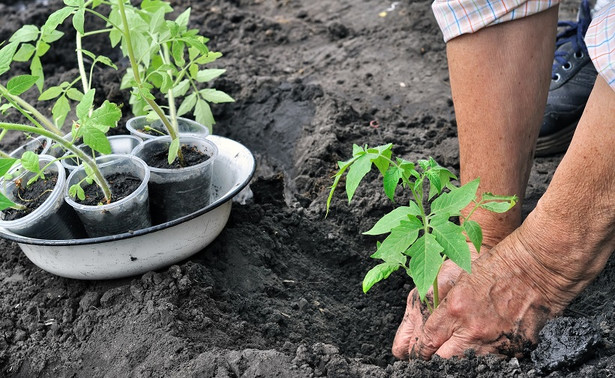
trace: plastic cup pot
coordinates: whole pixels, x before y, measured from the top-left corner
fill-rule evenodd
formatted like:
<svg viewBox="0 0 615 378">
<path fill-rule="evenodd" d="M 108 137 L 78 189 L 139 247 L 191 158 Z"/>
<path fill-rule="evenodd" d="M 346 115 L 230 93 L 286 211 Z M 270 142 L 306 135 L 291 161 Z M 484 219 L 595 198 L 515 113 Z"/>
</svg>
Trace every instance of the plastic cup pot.
<svg viewBox="0 0 615 378">
<path fill-rule="evenodd" d="M 154 121 L 148 121 L 146 116 L 140 116 L 138 117 L 134 117 L 128 120 L 126 126 L 130 133 L 144 140 L 153 139 L 159 137 L 169 135 L 164 125 L 161 120 L 157 119 Z M 180 117 L 177 117 L 178 129 L 178 133 L 181 135 L 193 136 L 202 138 L 206 138 L 210 133 L 209 128 L 199 123 L 189 119 Z M 148 132 L 145 130 L 146 126 L 155 130 Z"/>
<path fill-rule="evenodd" d="M 160 151 L 167 152 L 172 139 L 169 136 L 146 140 L 142 145 L 136 147 L 133 154 L 143 159 L 150 167 L 151 174 L 149 183 L 150 197 L 150 206 L 153 224 L 164 223 L 192 213 L 207 206 L 210 201 L 212 175 L 214 162 L 218 154 L 217 146 L 207 139 L 191 136 L 180 135 L 180 145 L 193 149 L 206 155 L 208 159 L 198 164 L 175 169 L 171 168 L 160 168 L 154 167 L 153 161 L 156 155 L 160 156 Z"/>
<path fill-rule="evenodd" d="M 13 220 L 6 220 L 6 213 L 1 213 L 0 227 L 20 235 L 38 239 L 53 240 L 61 240 L 81 238 L 85 236 L 85 232 L 74 211 L 64 200 L 64 194 L 66 186 L 66 173 L 62 165 L 51 156 L 47 155 L 42 155 L 38 157 L 41 169 L 50 163 L 45 169 L 45 175 L 57 174 L 56 184 L 47 199 L 36 209 L 24 217 Z M 3 189 L 5 195 L 15 203 L 22 203 L 22 199 L 14 197 L 13 193 L 17 181 L 26 182 L 35 174 L 31 172 L 25 171 L 20 175 L 12 180 L 0 179 L 0 185 Z M 21 167 L 16 166 L 9 172 L 14 172 Z"/>
<path fill-rule="evenodd" d="M 108 137 L 111 148 L 111 154 L 129 155 L 135 147 L 143 143 L 143 140 L 133 135 L 117 135 Z M 64 154 L 65 159 L 62 159 L 62 164 L 70 173 L 82 163 L 77 157 L 67 157 L 73 154 L 69 151 Z M 92 152 L 91 148 L 84 144 L 82 144 L 78 147 L 87 154 L 91 156 Z M 95 153 L 95 157 L 102 156 L 98 153 Z"/>
<path fill-rule="evenodd" d="M 24 144 L 11 152 L 9 155 L 15 158 L 21 158 L 24 152 L 28 151 L 32 151 L 39 155 L 43 155 L 47 153 L 52 143 L 52 140 L 46 137 L 40 136 L 29 140 Z"/>
<path fill-rule="evenodd" d="M 133 155 L 122 155 L 112 154 L 96 158 L 96 162 L 103 176 L 108 177 L 113 174 L 128 175 L 139 179 L 140 183 L 137 189 L 122 199 L 108 204 L 94 205 L 86 205 L 78 202 L 68 194 L 69 187 L 79 182 L 86 177 L 85 167 L 81 166 L 71 172 L 64 192 L 66 201 L 76 212 L 85 227 L 86 233 L 90 237 L 113 235 L 134 231 L 151 226 L 151 221 L 149 213 L 148 192 L 148 181 L 150 177 L 149 168 L 144 161 Z"/>
</svg>

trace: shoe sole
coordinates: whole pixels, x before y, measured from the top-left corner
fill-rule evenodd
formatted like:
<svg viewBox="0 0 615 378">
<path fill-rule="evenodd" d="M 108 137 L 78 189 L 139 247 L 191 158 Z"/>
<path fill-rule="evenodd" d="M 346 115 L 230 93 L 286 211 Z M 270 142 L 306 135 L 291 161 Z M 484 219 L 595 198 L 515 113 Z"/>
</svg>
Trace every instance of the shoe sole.
<svg viewBox="0 0 615 378">
<path fill-rule="evenodd" d="M 576 122 L 555 133 L 547 136 L 538 138 L 536 147 L 535 156 L 538 157 L 544 157 L 564 152 L 566 151 L 574 134 L 578 122 Z"/>
</svg>

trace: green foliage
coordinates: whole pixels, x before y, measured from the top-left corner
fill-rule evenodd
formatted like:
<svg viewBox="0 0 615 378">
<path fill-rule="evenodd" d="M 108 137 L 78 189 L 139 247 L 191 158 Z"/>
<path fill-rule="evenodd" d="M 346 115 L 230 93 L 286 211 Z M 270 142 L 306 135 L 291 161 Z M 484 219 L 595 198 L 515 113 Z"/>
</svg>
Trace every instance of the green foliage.
<svg viewBox="0 0 615 378">
<path fill-rule="evenodd" d="M 388 198 L 394 202 L 397 188 L 411 192 L 411 198 L 407 206 L 399 206 L 381 218 L 365 235 L 379 235 L 388 234 L 382 242 L 377 243 L 377 251 L 370 257 L 384 261 L 368 271 L 363 282 L 363 291 L 367 292 L 374 284 L 386 278 L 400 267 L 413 279 L 422 301 L 431 287 L 437 290 L 437 276 L 444 261 L 449 259 L 469 273 L 471 269 L 471 254 L 467 240 L 479 251 L 482 243 L 482 232 L 479 224 L 469 219 L 473 212 L 479 208 L 500 213 L 507 211 L 517 203 L 517 196 L 502 196 L 485 193 L 478 200 L 477 195 L 479 178 L 459 187 L 450 182 L 457 179 L 451 172 L 437 163 L 434 159 L 420 160 L 415 164 L 400 158 L 392 159 L 392 143 L 372 148 L 354 145 L 352 159 L 338 163 L 339 170 L 335 176 L 326 205 L 328 213 L 334 193 L 342 177 L 346 173 L 346 193 L 350 203 L 363 178 L 375 167 L 382 174 L 383 189 Z M 467 217 L 461 216 L 461 211 L 469 206 L 470 210 Z M 457 217 L 461 220 L 461 226 L 453 222 Z"/>
</svg>

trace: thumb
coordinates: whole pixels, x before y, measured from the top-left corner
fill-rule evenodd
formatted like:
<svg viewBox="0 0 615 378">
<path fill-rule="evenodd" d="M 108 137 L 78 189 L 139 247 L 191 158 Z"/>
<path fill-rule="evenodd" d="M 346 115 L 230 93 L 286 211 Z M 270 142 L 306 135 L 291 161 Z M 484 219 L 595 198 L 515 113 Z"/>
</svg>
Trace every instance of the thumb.
<svg viewBox="0 0 615 378">
<path fill-rule="evenodd" d="M 454 326 L 448 317 L 445 307 L 446 299 L 430 316 L 423 326 L 423 331 L 416 342 L 418 356 L 423 359 L 428 360 L 432 357 L 445 342 L 450 339 L 454 331 Z"/>
</svg>

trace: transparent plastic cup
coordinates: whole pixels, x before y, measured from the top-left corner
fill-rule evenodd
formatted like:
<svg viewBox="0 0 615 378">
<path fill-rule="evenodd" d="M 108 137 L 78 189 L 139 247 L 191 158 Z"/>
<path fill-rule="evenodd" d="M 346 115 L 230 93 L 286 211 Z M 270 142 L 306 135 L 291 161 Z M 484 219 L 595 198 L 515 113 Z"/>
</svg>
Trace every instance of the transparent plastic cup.
<svg viewBox="0 0 615 378">
<path fill-rule="evenodd" d="M 180 135 L 180 141 L 181 145 L 189 146 L 209 156 L 207 160 L 196 165 L 175 169 L 158 168 L 152 167 L 150 163 L 153 156 L 161 150 L 168 151 L 171 140 L 169 136 L 147 140 L 141 145 L 136 147 L 133 154 L 144 160 L 150 167 L 151 174 L 149 183 L 150 199 L 150 206 L 153 224 L 158 224 L 170 221 L 192 213 L 207 206 L 210 201 L 211 186 L 213 166 L 218 153 L 217 146 L 212 142 L 203 138 L 184 135 Z"/>
<path fill-rule="evenodd" d="M 142 182 L 133 193 L 118 201 L 103 205 L 87 205 L 81 204 L 69 196 L 68 191 L 71 186 L 86 177 L 84 167 L 80 166 L 69 174 L 66 188 L 64 193 L 66 202 L 75 210 L 84 225 L 88 236 L 93 237 L 113 235 L 134 231 L 151 226 L 149 211 L 148 188 L 148 181 L 150 177 L 149 168 L 144 161 L 133 155 L 121 155 L 114 154 L 102 156 L 96 159 L 99 168 L 105 177 L 114 173 L 127 174 L 138 177 Z"/>
<path fill-rule="evenodd" d="M 130 133 L 144 140 L 154 139 L 155 138 L 168 135 L 168 133 L 163 123 L 158 119 L 152 122 L 148 121 L 145 116 L 140 116 L 138 117 L 134 117 L 128 120 L 126 126 Z M 206 138 L 210 133 L 209 129 L 205 126 L 192 120 L 185 118 L 179 117 L 177 118 L 178 124 L 178 131 L 180 135 L 193 136 L 195 137 Z M 145 126 L 148 126 L 158 131 L 151 134 L 144 131 Z"/>
<path fill-rule="evenodd" d="M 111 147 L 111 154 L 127 155 L 131 154 L 133 149 L 138 145 L 143 143 L 143 140 L 133 135 L 117 135 L 108 137 Z M 62 165 L 70 172 L 77 168 L 82 162 L 76 157 L 62 159 Z M 90 156 L 92 153 L 90 147 L 82 144 L 77 147 Z M 64 154 L 65 157 L 73 154 L 69 151 Z M 96 156 L 101 156 L 98 152 Z"/>
<path fill-rule="evenodd" d="M 56 185 L 47 199 L 43 204 L 29 214 L 19 219 L 13 220 L 4 220 L 4 215 L 0 221 L 0 227 L 20 235 L 39 239 L 56 240 L 74 239 L 84 237 L 85 233 L 82 225 L 71 207 L 66 204 L 63 197 L 66 186 L 66 171 L 59 162 L 55 161 L 44 170 L 46 174 L 56 173 L 57 177 Z M 26 171 L 14 179 L 10 180 L 0 179 L 0 186 L 7 197 L 18 204 L 22 201 L 18 198 L 14 198 L 12 194 L 15 187 L 15 180 L 20 178 L 22 182 L 27 182 L 34 174 Z M 54 157 L 47 155 L 39 155 L 39 164 L 41 168 L 53 161 Z M 9 172 L 14 172 L 21 167 L 16 166 Z"/>
<path fill-rule="evenodd" d="M 28 151 L 32 151 L 39 155 L 46 155 L 52 143 L 52 140 L 46 137 L 40 136 L 29 140 L 24 144 L 11 152 L 9 155 L 15 158 L 21 158 L 24 152 Z"/>
</svg>

